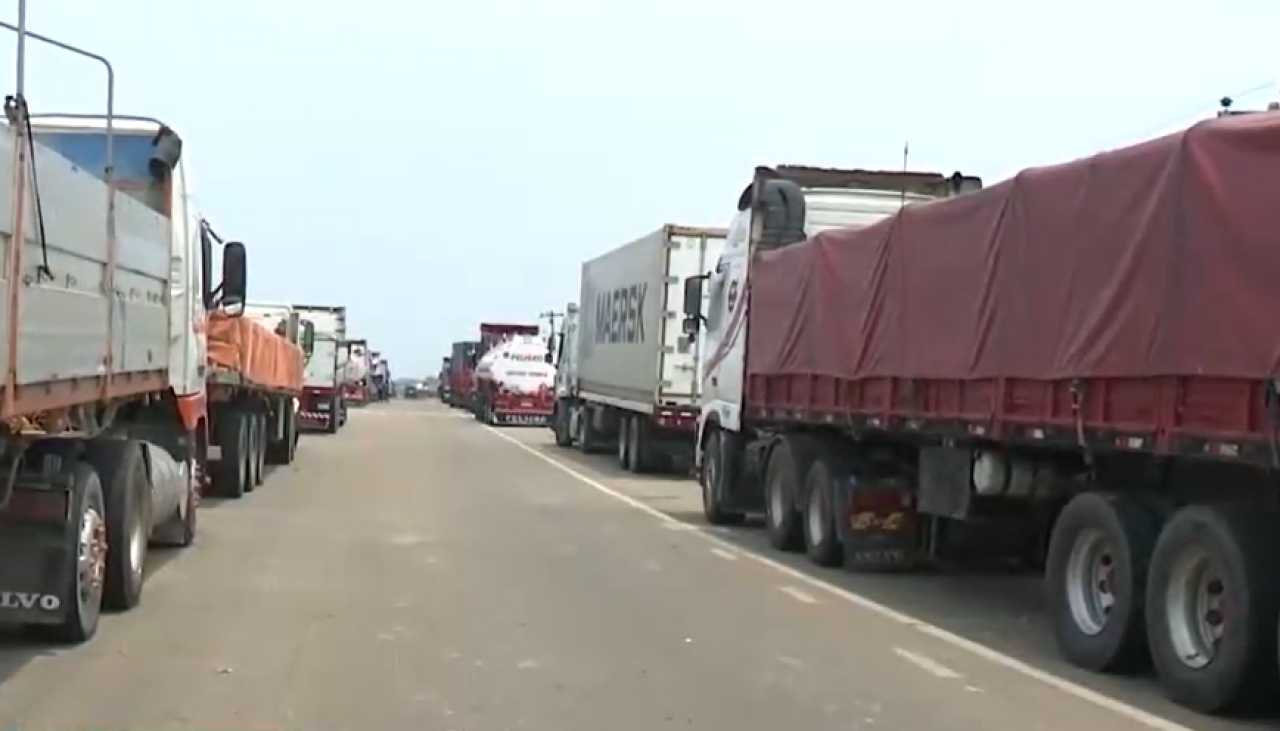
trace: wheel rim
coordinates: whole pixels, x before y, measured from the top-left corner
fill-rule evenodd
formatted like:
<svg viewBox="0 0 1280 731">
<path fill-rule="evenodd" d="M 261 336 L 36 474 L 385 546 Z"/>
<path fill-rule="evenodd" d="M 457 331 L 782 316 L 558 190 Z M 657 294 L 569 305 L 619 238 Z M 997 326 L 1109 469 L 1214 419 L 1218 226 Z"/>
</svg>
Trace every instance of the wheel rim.
<svg viewBox="0 0 1280 731">
<path fill-rule="evenodd" d="M 107 547 L 107 535 L 105 521 L 97 508 L 88 508 L 82 517 L 79 532 L 77 567 L 78 590 L 80 602 L 84 605 L 90 604 L 100 593 L 104 583 Z"/>
<path fill-rule="evenodd" d="M 1185 665 L 1193 669 L 1200 669 L 1210 664 L 1216 656 L 1219 645 L 1226 629 L 1225 582 L 1208 554 L 1201 550 L 1192 550 L 1180 557 L 1174 565 L 1166 591 L 1166 619 L 1174 652 Z"/>
<path fill-rule="evenodd" d="M 1068 604 L 1075 624 L 1085 635 L 1098 635 L 1106 628 L 1110 613 L 1116 602 L 1115 587 L 1115 558 L 1110 544 L 1101 531 L 1091 530 L 1081 534 L 1074 543 L 1068 562 L 1065 581 Z"/>
<path fill-rule="evenodd" d="M 822 543 L 825 539 L 825 532 L 826 522 L 822 502 L 821 490 L 814 486 L 810 493 L 808 502 L 807 521 L 812 544 L 817 545 Z"/>
</svg>

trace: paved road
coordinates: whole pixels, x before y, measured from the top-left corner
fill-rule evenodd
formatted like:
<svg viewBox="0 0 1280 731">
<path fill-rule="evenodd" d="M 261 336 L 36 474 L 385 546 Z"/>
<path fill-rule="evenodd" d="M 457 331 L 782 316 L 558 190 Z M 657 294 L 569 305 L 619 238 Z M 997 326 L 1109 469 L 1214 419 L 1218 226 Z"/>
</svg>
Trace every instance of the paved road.
<svg viewBox="0 0 1280 731">
<path fill-rule="evenodd" d="M 1041 629 L 1023 615 L 1017 590 L 1004 605 L 961 589 L 1009 579 L 912 577 L 869 583 L 837 572 L 823 573 L 763 550 L 754 531 L 705 531 L 694 516 L 697 495 L 689 482 L 619 476 L 605 458 L 587 458 L 550 447 L 545 430 L 489 430 L 430 404 L 397 404 L 358 411 L 341 435 L 306 439 L 299 461 L 242 501 L 218 503 L 204 512 L 199 546 L 171 560 L 156 560 L 142 608 L 105 621 L 98 638 L 86 647 L 58 651 L 0 642 L 0 729 L 123 729 L 443 731 L 651 731 L 658 729 L 830 731 L 838 729 L 1128 731 L 1136 729 L 1237 731 L 1246 725 L 1182 714 L 1156 698 L 1148 683 L 1078 678 L 1062 670 L 1043 647 Z"/>
</svg>

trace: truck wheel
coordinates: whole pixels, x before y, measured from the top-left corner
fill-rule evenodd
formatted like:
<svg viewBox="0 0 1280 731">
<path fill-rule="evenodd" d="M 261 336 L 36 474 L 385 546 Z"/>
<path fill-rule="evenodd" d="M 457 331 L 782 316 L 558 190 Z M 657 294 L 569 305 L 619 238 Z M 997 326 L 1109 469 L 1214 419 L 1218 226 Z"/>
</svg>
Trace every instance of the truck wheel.
<svg viewBox="0 0 1280 731">
<path fill-rule="evenodd" d="M 194 543 L 197 532 L 198 522 L 199 488 L 199 473 L 194 459 L 189 459 L 186 465 L 187 475 L 187 492 L 175 513 L 163 524 L 156 529 L 154 536 L 155 543 L 166 546 L 180 548 L 188 547 Z"/>
<path fill-rule="evenodd" d="M 260 485 L 264 483 L 265 479 L 266 453 L 269 441 L 268 424 L 266 415 L 260 413 L 255 416 L 258 427 L 259 437 L 255 451 L 255 484 Z"/>
<path fill-rule="evenodd" d="M 225 411 L 218 423 L 218 441 L 221 451 L 216 470 L 218 490 L 220 496 L 239 500 L 246 492 L 248 480 L 247 459 L 249 436 L 249 424 L 245 413 L 237 409 L 231 408 Z"/>
<path fill-rule="evenodd" d="M 570 411 L 563 402 L 557 404 L 553 417 L 553 432 L 555 439 L 555 444 L 560 447 L 567 447 L 572 446 L 573 438 L 570 428 Z"/>
<path fill-rule="evenodd" d="M 823 457 L 814 461 L 806 476 L 804 519 L 804 541 L 806 554 L 814 564 L 825 567 L 835 567 L 842 563 L 843 548 L 839 537 L 835 514 L 835 482 L 844 475 L 844 471 L 834 459 Z"/>
<path fill-rule="evenodd" d="M 631 473 L 642 474 L 651 471 L 653 461 L 646 430 L 649 424 L 639 417 L 632 417 L 627 434 L 627 463 L 624 467 Z"/>
<path fill-rule="evenodd" d="M 790 437 L 782 437 L 770 452 L 767 463 L 765 482 L 766 512 L 766 528 L 770 544 L 776 549 L 795 552 L 803 547 L 803 525 L 796 507 L 801 483 L 813 461 L 803 459 L 805 450 L 797 449 L 797 439 Z"/>
<path fill-rule="evenodd" d="M 246 476 L 245 493 L 252 492 L 258 484 L 257 465 L 257 454 L 261 436 L 260 426 L 256 414 L 246 411 L 245 419 L 248 436 L 244 455 Z"/>
<path fill-rule="evenodd" d="M 633 455 L 630 451 L 631 447 L 631 440 L 630 435 L 634 427 L 630 416 L 624 415 L 619 420 L 616 449 L 619 466 L 622 470 L 630 471 L 632 468 L 632 463 Z"/>
<path fill-rule="evenodd" d="M 107 609 L 126 610 L 134 607 L 140 602 L 151 525 L 149 505 L 150 487 L 141 446 L 131 439 L 102 439 L 91 442 L 86 456 L 89 463 L 97 473 L 104 493 L 107 547 L 103 601 Z"/>
<path fill-rule="evenodd" d="M 1129 496 L 1088 492 L 1075 496 L 1060 513 L 1051 534 L 1045 570 L 1046 591 L 1054 635 L 1062 656 L 1075 666 L 1099 672 L 1131 670 L 1144 658 L 1145 643 L 1143 629 L 1146 576 L 1158 529 L 1157 518 L 1142 503 Z"/>
<path fill-rule="evenodd" d="M 601 451 L 600 437 L 593 425 L 590 409 L 584 409 L 579 418 L 580 430 L 580 442 L 579 446 L 582 452 L 586 454 L 595 454 Z"/>
<path fill-rule="evenodd" d="M 1148 645 L 1165 694 L 1178 704 L 1206 714 L 1255 711 L 1274 701 L 1277 682 L 1277 616 L 1280 611 L 1280 585 L 1275 582 L 1280 557 L 1275 520 L 1256 504 L 1196 505 L 1182 509 L 1166 524 L 1155 546 L 1146 592 L 1146 617 Z"/>
<path fill-rule="evenodd" d="M 79 644 L 90 640 L 97 632 L 103 600 L 108 544 L 104 496 L 101 481 L 96 470 L 88 464 L 81 462 L 72 466 L 72 514 L 77 517 L 77 529 L 72 537 L 76 544 L 73 554 L 76 558 L 70 574 L 68 590 L 63 598 L 66 612 L 63 622 L 57 625 L 33 627 L 53 641 L 69 644 Z"/>
<path fill-rule="evenodd" d="M 725 433 L 714 429 L 708 437 L 702 460 L 699 482 L 701 483 L 704 515 L 709 524 L 719 526 L 739 525 L 744 522 L 745 514 L 740 511 L 729 510 L 725 506 L 725 500 L 730 486 L 736 480 L 738 465 L 736 460 L 731 458 L 727 450 L 736 436 Z"/>
</svg>

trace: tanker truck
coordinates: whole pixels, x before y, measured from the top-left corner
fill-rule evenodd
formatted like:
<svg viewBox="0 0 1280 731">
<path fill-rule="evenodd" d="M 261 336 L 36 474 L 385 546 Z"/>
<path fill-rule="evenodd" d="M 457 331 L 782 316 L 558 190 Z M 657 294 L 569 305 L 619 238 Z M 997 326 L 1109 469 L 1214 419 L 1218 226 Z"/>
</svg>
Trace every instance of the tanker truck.
<svg viewBox="0 0 1280 731">
<path fill-rule="evenodd" d="M 520 334 L 510 336 L 494 344 L 479 360 L 475 372 L 480 420 L 489 425 L 545 425 L 554 411 L 554 386 L 555 368 L 549 362 L 547 341 L 536 335 Z"/>
</svg>

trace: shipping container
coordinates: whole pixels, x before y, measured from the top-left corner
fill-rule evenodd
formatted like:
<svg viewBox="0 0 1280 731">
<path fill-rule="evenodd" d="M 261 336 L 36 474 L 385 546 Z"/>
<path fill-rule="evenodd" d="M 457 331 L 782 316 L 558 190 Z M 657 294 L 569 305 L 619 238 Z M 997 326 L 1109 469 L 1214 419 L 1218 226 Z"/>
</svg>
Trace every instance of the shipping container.
<svg viewBox="0 0 1280 731">
<path fill-rule="evenodd" d="M 572 332 L 574 356 L 564 360 L 560 381 L 573 395 L 562 398 L 552 425 L 560 443 L 575 441 L 588 452 L 614 448 L 621 464 L 632 472 L 687 468 L 691 462 L 701 383 L 702 340 L 698 337 L 687 337 L 681 330 L 681 314 L 685 309 L 683 280 L 709 272 L 719 258 L 727 231 L 723 229 L 668 225 L 589 261 L 582 265 L 580 297 Z"/>
</svg>

